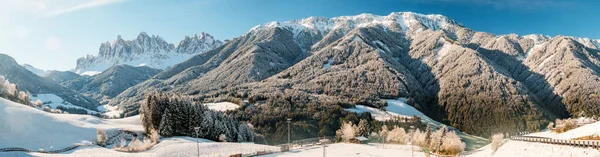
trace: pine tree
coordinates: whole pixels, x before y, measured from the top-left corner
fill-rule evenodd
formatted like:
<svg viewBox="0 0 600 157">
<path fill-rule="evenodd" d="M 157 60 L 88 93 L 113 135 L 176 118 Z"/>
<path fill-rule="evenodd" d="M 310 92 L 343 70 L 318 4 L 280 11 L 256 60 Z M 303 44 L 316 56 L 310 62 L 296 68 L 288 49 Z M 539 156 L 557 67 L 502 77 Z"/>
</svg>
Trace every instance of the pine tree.
<svg viewBox="0 0 600 157">
<path fill-rule="evenodd" d="M 172 120 L 172 116 L 170 111 L 168 107 L 165 111 L 165 113 L 162 117 L 162 119 L 160 123 L 160 130 L 159 134 L 162 136 L 169 137 L 173 136 L 174 132 L 174 130 L 172 126 L 173 125 Z"/>
<path fill-rule="evenodd" d="M 360 136 L 364 136 L 366 137 L 370 133 L 369 128 L 368 122 L 366 120 L 362 119 L 359 122 L 358 127 L 357 125 L 358 129 L 358 135 Z"/>
</svg>

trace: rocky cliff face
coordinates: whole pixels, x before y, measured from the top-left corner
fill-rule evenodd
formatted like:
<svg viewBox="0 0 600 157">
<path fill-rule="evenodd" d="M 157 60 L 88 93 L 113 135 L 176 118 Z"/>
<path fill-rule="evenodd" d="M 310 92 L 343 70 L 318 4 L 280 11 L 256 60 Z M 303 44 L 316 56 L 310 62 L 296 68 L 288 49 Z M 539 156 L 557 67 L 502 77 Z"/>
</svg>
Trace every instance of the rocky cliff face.
<svg viewBox="0 0 600 157">
<path fill-rule="evenodd" d="M 97 74 L 115 65 L 127 64 L 133 66 L 148 66 L 152 68 L 164 69 L 170 66 L 181 62 L 187 59 L 193 55 L 202 53 L 222 45 L 222 42 L 214 39 L 211 35 L 203 32 L 201 34 L 191 37 L 187 37 L 176 47 L 158 36 L 149 36 L 146 32 L 141 32 L 136 39 L 130 40 L 125 40 L 118 36 L 116 40 L 112 42 L 107 42 L 100 45 L 99 51 L 97 56 L 89 55 L 77 60 L 77 66 L 74 71 L 79 74 L 90 73 Z"/>
<path fill-rule="evenodd" d="M 513 132 L 519 130 L 535 130 L 553 118 L 575 115 L 600 115 L 600 107 L 593 105 L 600 101 L 598 94 L 600 90 L 598 40 L 572 37 L 552 37 L 540 35 L 521 36 L 513 34 L 499 36 L 469 29 L 444 16 L 404 12 L 381 16 L 366 14 L 329 18 L 315 17 L 283 22 L 272 22 L 254 27 L 247 33 L 218 48 L 193 57 L 158 74 L 151 79 L 128 89 L 110 102 L 114 105 L 123 105 L 131 111 L 136 111 L 136 104 L 147 90 L 157 90 L 188 93 L 202 99 L 210 97 L 229 97 L 248 98 L 254 101 L 256 106 L 267 105 L 275 99 L 285 101 L 293 105 L 301 98 L 303 103 L 328 104 L 332 102 L 369 105 L 382 108 L 386 99 L 407 98 L 410 104 L 436 120 L 446 123 L 466 132 L 479 135 L 486 135 L 497 132 Z"/>
</svg>

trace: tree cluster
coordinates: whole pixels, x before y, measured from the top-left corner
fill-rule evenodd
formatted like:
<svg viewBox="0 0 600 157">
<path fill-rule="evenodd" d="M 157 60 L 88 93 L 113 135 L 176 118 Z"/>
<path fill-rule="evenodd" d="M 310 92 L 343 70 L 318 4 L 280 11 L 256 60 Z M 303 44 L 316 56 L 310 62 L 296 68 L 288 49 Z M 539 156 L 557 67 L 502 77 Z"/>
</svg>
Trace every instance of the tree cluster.
<svg viewBox="0 0 600 157">
<path fill-rule="evenodd" d="M 209 109 L 200 103 L 192 100 L 191 98 L 178 95 L 155 92 L 147 95 L 145 100 L 140 108 L 140 113 L 142 120 L 142 124 L 147 134 L 155 130 L 162 136 L 168 137 L 175 136 L 186 136 L 203 138 L 216 141 L 239 142 L 249 142 L 254 141 L 254 133 L 246 123 L 238 121 L 227 115 L 222 112 L 214 111 Z M 194 127 L 201 127 L 197 133 Z"/>
</svg>

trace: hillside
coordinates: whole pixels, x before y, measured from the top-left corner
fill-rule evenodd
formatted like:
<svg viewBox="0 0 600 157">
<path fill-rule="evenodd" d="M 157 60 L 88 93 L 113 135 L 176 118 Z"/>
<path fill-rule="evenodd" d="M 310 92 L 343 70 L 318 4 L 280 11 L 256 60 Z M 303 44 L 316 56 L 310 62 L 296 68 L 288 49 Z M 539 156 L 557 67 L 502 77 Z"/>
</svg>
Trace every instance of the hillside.
<svg viewBox="0 0 600 157">
<path fill-rule="evenodd" d="M 62 84 L 67 87 L 95 98 L 100 101 L 112 98 L 123 92 L 123 91 L 132 86 L 136 85 L 141 82 L 145 81 L 161 71 L 162 70 L 154 69 L 145 66 L 135 67 L 127 65 L 115 65 L 100 73 L 96 75 L 80 77 L 78 78 L 63 82 Z"/>
<path fill-rule="evenodd" d="M 29 92 L 34 95 L 37 94 L 54 94 L 58 96 L 72 104 L 86 108 L 92 110 L 96 110 L 96 108 L 99 104 L 98 101 L 78 93 L 53 81 L 43 78 L 31 72 L 20 65 L 11 57 L 4 54 L 0 54 L 0 75 L 2 75 L 8 80 L 12 83 L 17 84 L 20 90 Z"/>
<path fill-rule="evenodd" d="M 139 131 L 143 130 L 141 124 L 140 117 L 136 116 L 122 119 L 101 119 L 96 117 L 85 115 L 53 114 L 49 113 L 21 104 L 16 103 L 0 98 L 0 142 L 0 148 L 19 147 L 37 150 L 39 149 L 50 150 L 51 147 L 55 149 L 61 149 L 77 143 L 87 143 L 96 140 L 96 128 L 108 130 L 113 129 L 127 129 L 135 131 Z M 167 155 L 184 156 L 195 156 L 197 147 L 200 146 L 202 156 L 227 155 L 238 153 L 247 153 L 266 150 L 278 150 L 278 147 L 246 143 L 220 143 L 203 139 L 199 139 L 200 143 L 198 146 L 195 138 L 183 137 L 173 137 L 171 138 L 163 138 L 159 144 L 155 146 L 150 150 L 138 153 L 125 153 L 97 146 L 92 146 L 80 148 L 74 150 L 59 154 L 28 153 L 18 152 L 0 152 L 0 156 L 97 156 L 163 156 Z"/>
</svg>

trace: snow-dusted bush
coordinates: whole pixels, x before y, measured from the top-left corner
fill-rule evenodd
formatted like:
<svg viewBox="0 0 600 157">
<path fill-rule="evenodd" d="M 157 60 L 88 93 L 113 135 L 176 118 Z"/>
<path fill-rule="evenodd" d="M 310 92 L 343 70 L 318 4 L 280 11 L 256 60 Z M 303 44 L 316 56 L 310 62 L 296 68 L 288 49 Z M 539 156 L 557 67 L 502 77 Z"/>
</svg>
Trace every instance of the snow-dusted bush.
<svg viewBox="0 0 600 157">
<path fill-rule="evenodd" d="M 415 132 L 413 132 L 412 140 L 412 144 L 420 147 L 424 147 L 428 144 L 426 142 L 427 136 L 426 132 L 422 132 L 417 128 Z"/>
<path fill-rule="evenodd" d="M 504 135 L 501 133 L 497 133 L 499 134 L 494 134 L 491 138 L 491 144 L 492 154 L 493 154 L 498 150 L 501 145 L 504 138 Z"/>
<path fill-rule="evenodd" d="M 439 152 L 438 148 L 439 148 L 442 143 L 442 140 L 446 131 L 446 127 L 445 125 L 433 133 L 431 134 L 429 148 L 430 148 L 432 152 Z"/>
<path fill-rule="evenodd" d="M 33 103 L 34 106 L 40 108 L 42 107 L 43 103 L 42 101 L 38 99 L 38 100 Z"/>
<path fill-rule="evenodd" d="M 105 146 L 107 141 L 106 135 L 105 135 L 104 131 L 98 128 L 97 129 L 97 141 L 96 141 L 99 146 Z"/>
<path fill-rule="evenodd" d="M 30 102 L 30 99 L 29 94 L 26 93 L 22 91 L 19 91 L 18 96 L 19 99 L 25 102 Z"/>
<path fill-rule="evenodd" d="M 564 120 L 558 119 L 556 121 L 556 125 L 554 131 L 555 132 L 560 133 L 565 132 L 571 130 L 575 128 L 577 128 L 577 119 L 573 119 L 569 118 Z"/>
<path fill-rule="evenodd" d="M 441 150 L 438 151 L 441 152 L 442 152 L 447 155 L 456 155 L 464 151 L 466 147 L 466 145 L 465 143 L 461 141 L 460 137 L 453 131 L 452 131 L 445 133 L 445 134 L 443 138 L 441 146 Z"/>
<path fill-rule="evenodd" d="M 219 141 L 222 142 L 227 142 L 227 136 L 224 134 L 220 134 L 219 137 Z"/>
<path fill-rule="evenodd" d="M 117 151 L 128 152 L 139 152 L 144 151 L 149 149 L 155 145 L 155 143 L 148 139 L 143 139 L 145 140 L 141 141 L 137 138 L 134 139 L 134 140 L 130 142 L 128 146 L 114 147 L 113 149 Z"/>
<path fill-rule="evenodd" d="M 341 128 L 337 132 L 341 138 L 343 142 L 350 142 L 350 140 L 356 137 L 357 131 L 357 127 L 351 122 L 343 122 Z"/>
<path fill-rule="evenodd" d="M 387 141 L 387 142 L 399 144 L 406 144 L 408 141 L 408 136 L 406 132 L 403 128 L 395 126 L 393 130 L 390 131 L 386 139 Z"/>
<path fill-rule="evenodd" d="M 552 122 L 550 122 L 547 127 L 548 130 L 550 131 L 554 129 L 554 123 Z"/>
</svg>

